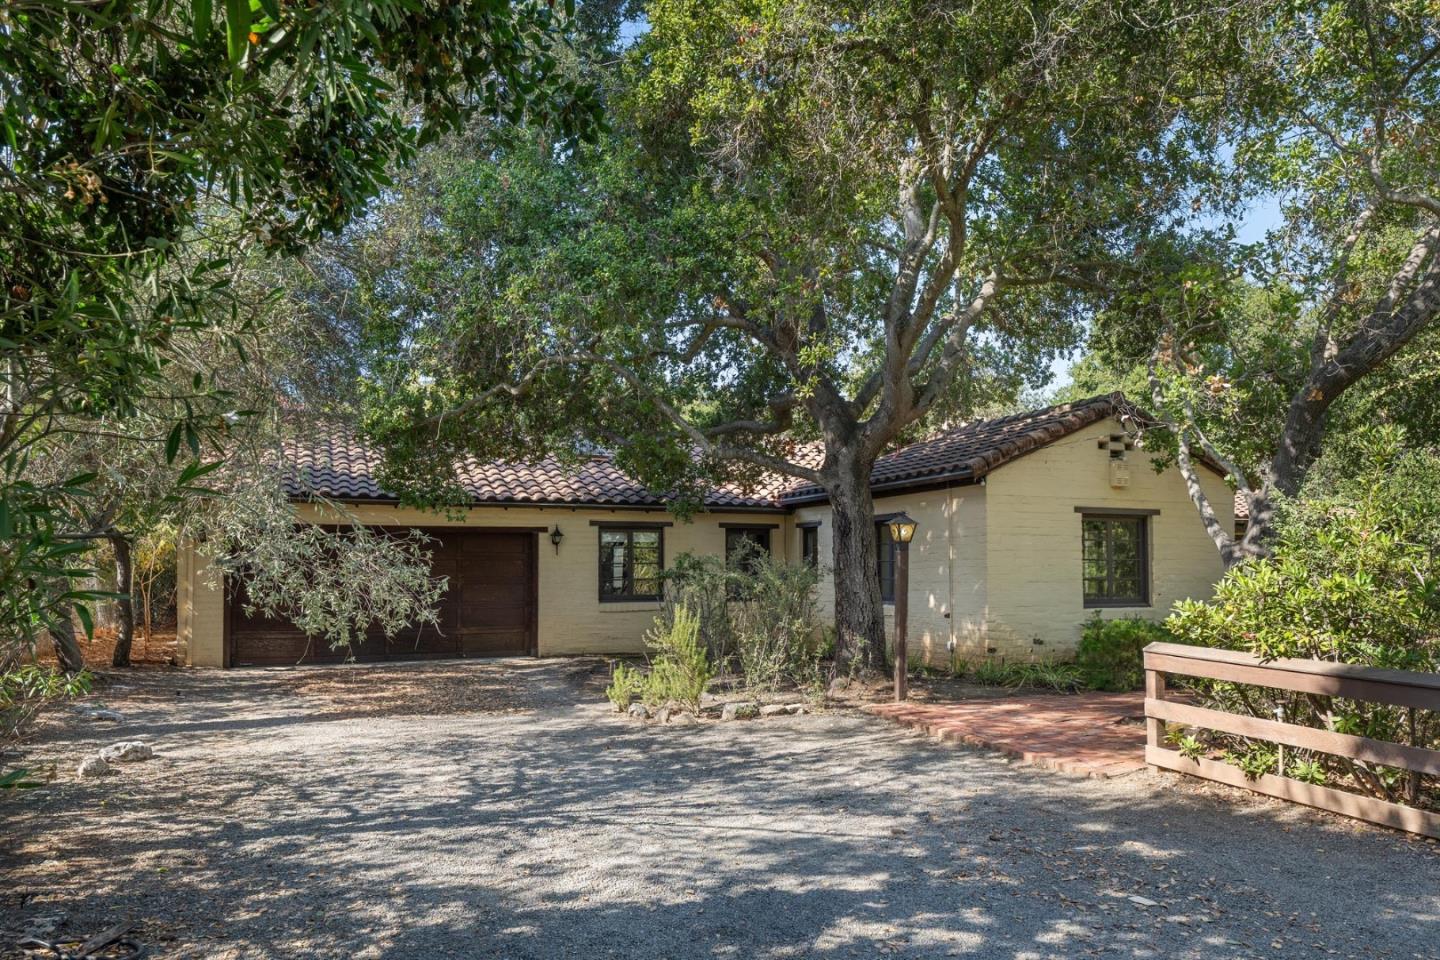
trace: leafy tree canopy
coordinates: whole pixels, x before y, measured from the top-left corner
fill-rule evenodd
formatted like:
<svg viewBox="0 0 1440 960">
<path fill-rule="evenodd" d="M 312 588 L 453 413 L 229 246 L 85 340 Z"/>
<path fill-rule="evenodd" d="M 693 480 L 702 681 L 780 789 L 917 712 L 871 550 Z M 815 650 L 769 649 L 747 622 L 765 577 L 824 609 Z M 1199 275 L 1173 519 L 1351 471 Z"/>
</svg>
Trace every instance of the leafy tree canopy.
<svg viewBox="0 0 1440 960">
<path fill-rule="evenodd" d="M 1238 4 L 1219 14 L 1243 50 L 1225 74 L 1206 84 L 1210 94 L 1188 105 L 1184 121 L 1205 127 L 1227 145 L 1200 201 L 1219 218 L 1233 217 L 1246 200 L 1278 204 L 1284 222 L 1258 244 L 1239 245 L 1228 227 L 1159 239 L 1142 250 L 1148 281 L 1116 296 L 1094 323 L 1091 367 L 1149 385 L 1144 394 L 1167 429 L 1172 452 L 1186 472 L 1193 452 L 1222 463 L 1251 502 L 1251 531 L 1237 544 L 1196 486 L 1191 492 L 1222 554 L 1230 562 L 1265 551 L 1274 496 L 1295 496 L 1329 428 L 1379 403 L 1409 418 L 1426 405 L 1404 399 L 1404 384 L 1424 383 L 1425 375 L 1404 355 L 1388 375 L 1385 366 L 1411 343 L 1428 344 L 1440 306 L 1440 22 L 1434 0 L 1392 0 L 1382 3 Z"/>
<path fill-rule="evenodd" d="M 1172 88 L 1194 72 L 1185 21 L 1167 3 L 935 4 L 657 0 L 646 8 L 649 27 L 612 76 L 614 134 L 571 150 L 522 129 L 490 151 L 467 144 L 432 154 L 433 171 L 410 186 L 399 203 L 354 230 L 355 254 L 326 272 L 324 302 L 360 347 L 371 433 L 390 451 L 389 485 L 419 499 L 444 499 L 450 461 L 577 452 L 598 441 L 614 449 L 623 467 L 657 489 L 693 490 L 707 479 L 780 473 L 821 483 L 847 518 L 855 555 L 835 559 L 861 612 L 841 611 L 842 633 L 879 647 L 879 600 L 867 571 L 872 532 L 865 486 L 874 457 L 929 417 L 958 416 L 1043 376 L 1050 356 L 1077 340 L 1085 310 L 1145 238 L 1187 212 L 1187 186 L 1213 147 L 1204 128 L 1175 123 L 1181 100 Z M 820 440 L 820 463 L 800 459 L 797 444 Z"/>
<path fill-rule="evenodd" d="M 57 479 L 36 466 L 51 435 L 78 421 L 132 417 L 145 406 L 174 408 L 178 419 L 160 434 L 168 460 L 187 447 L 198 456 L 203 429 L 223 427 L 213 371 L 196 369 L 180 382 L 169 371 L 187 334 L 208 330 L 240 333 L 233 270 L 252 254 L 292 253 L 351 220 L 388 184 L 388 170 L 412 157 L 417 147 L 475 116 L 542 124 L 563 138 L 592 134 L 598 124 L 598 99 L 592 85 L 559 70 L 568 14 L 540 0 L 462 4 L 436 0 L 349 0 L 306 5 L 267 0 L 37 1 L 7 4 L 0 14 L 0 291 L 0 480 L 4 630 L 25 638 L 51 615 L 34 582 L 71 581 L 87 545 L 66 540 L 78 525 L 73 507 L 95 478 L 89 473 Z"/>
</svg>

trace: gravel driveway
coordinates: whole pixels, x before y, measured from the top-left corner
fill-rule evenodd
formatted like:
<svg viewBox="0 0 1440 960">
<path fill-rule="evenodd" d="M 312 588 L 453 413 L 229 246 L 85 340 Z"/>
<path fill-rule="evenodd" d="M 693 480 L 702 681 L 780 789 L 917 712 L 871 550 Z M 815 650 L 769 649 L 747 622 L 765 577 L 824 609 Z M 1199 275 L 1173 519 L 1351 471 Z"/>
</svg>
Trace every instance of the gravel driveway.
<svg viewBox="0 0 1440 960">
<path fill-rule="evenodd" d="M 127 716 L 117 727 L 64 714 L 48 721 L 30 747 L 31 759 L 59 762 L 59 781 L 45 789 L 0 798 L 0 929 L 40 916 L 64 916 L 63 933 L 87 934 L 130 918 L 159 957 L 504 958 L 1054 957 L 1440 957 L 1440 846 L 1149 772 L 1106 783 L 1028 769 L 982 753 L 931 743 L 878 720 L 848 712 L 685 727 L 638 726 L 601 705 L 594 661 L 520 661 L 304 670 L 135 672 L 98 697 Z M 88 749 L 131 736 L 152 742 L 159 756 L 98 781 L 75 780 L 74 765 Z"/>
</svg>

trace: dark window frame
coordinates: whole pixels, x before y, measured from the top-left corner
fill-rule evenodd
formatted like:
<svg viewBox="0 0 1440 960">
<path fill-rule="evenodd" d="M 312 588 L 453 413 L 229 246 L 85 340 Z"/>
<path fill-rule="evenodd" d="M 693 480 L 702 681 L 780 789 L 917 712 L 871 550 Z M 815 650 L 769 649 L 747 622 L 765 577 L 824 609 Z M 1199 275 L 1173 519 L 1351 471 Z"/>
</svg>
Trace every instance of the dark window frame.
<svg viewBox="0 0 1440 960">
<path fill-rule="evenodd" d="M 655 602 L 663 599 L 664 542 L 665 525 L 653 524 L 606 524 L 597 524 L 598 599 L 600 603 Z M 654 534 L 656 538 L 656 591 L 652 593 L 635 593 L 635 537 L 637 533 Z M 613 565 L 606 561 L 611 559 L 606 554 L 606 534 L 623 534 L 625 538 L 622 565 L 622 591 L 613 591 Z"/>
<path fill-rule="evenodd" d="M 1081 514 L 1082 595 L 1084 609 L 1151 607 L 1152 603 L 1152 577 L 1150 539 L 1151 533 L 1150 517 L 1156 515 L 1155 511 L 1117 511 L 1107 512 L 1086 512 Z M 1134 595 L 1118 593 L 1116 582 L 1130 578 L 1117 575 L 1117 558 L 1115 554 L 1115 530 L 1121 526 L 1133 528 L 1135 532 L 1136 554 L 1134 579 L 1138 592 Z M 1087 556 L 1086 525 L 1092 523 L 1104 524 L 1103 557 Z M 1103 560 L 1105 567 L 1103 594 L 1089 595 L 1089 581 L 1096 578 L 1087 577 L 1086 563 L 1093 559 Z"/>
<path fill-rule="evenodd" d="M 819 568 L 819 557 L 818 524 L 808 524 L 800 527 L 800 554 L 802 562 L 813 568 Z"/>
<path fill-rule="evenodd" d="M 876 573 L 883 603 L 895 603 L 895 566 L 897 547 L 890 534 L 889 521 L 896 514 L 889 514 L 875 520 L 876 555 Z"/>
<path fill-rule="evenodd" d="M 722 525 L 725 536 L 725 559 L 727 564 L 731 563 L 735 544 L 739 542 L 750 542 L 762 547 L 766 555 L 774 557 L 773 531 L 778 529 L 778 525 L 764 524 L 749 525 L 728 523 Z"/>
</svg>

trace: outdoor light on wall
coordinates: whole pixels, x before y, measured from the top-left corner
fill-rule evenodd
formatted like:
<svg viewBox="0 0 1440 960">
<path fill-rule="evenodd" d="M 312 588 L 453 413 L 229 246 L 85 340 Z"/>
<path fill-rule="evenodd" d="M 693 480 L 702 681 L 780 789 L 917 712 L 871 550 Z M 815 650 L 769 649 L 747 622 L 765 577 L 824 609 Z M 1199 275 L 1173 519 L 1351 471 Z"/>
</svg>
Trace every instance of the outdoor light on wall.
<svg viewBox="0 0 1440 960">
<path fill-rule="evenodd" d="M 550 533 L 549 537 L 550 541 L 554 547 L 557 557 L 561 542 L 564 536 L 557 523 Z"/>
</svg>

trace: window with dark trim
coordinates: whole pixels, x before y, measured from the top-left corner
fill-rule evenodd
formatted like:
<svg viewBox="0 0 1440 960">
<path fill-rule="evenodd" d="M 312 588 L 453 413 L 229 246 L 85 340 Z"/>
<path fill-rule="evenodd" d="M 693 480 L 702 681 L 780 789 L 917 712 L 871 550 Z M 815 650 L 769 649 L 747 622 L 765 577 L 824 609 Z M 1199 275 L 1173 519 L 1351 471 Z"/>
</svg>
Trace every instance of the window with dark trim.
<svg viewBox="0 0 1440 960">
<path fill-rule="evenodd" d="M 602 527 L 599 531 L 599 600 L 603 602 L 659 600 L 662 594 L 661 573 L 663 566 L 663 530 L 658 528 Z"/>
<path fill-rule="evenodd" d="M 1086 607 L 1125 606 L 1149 605 L 1149 570 L 1147 516 L 1107 516 L 1082 514 L 1082 567 L 1084 603 Z"/>
<path fill-rule="evenodd" d="M 753 566 L 761 556 L 768 556 L 771 551 L 771 527 L 732 527 L 725 529 L 725 552 L 727 563 Z"/>
<path fill-rule="evenodd" d="M 886 520 L 876 520 L 876 565 L 882 601 L 893 602 L 895 598 L 895 567 L 896 545 L 892 539 L 887 516 Z"/>
<path fill-rule="evenodd" d="M 801 558 L 804 563 L 813 568 L 819 566 L 818 543 L 818 527 L 814 526 L 800 527 L 801 543 Z"/>
</svg>

